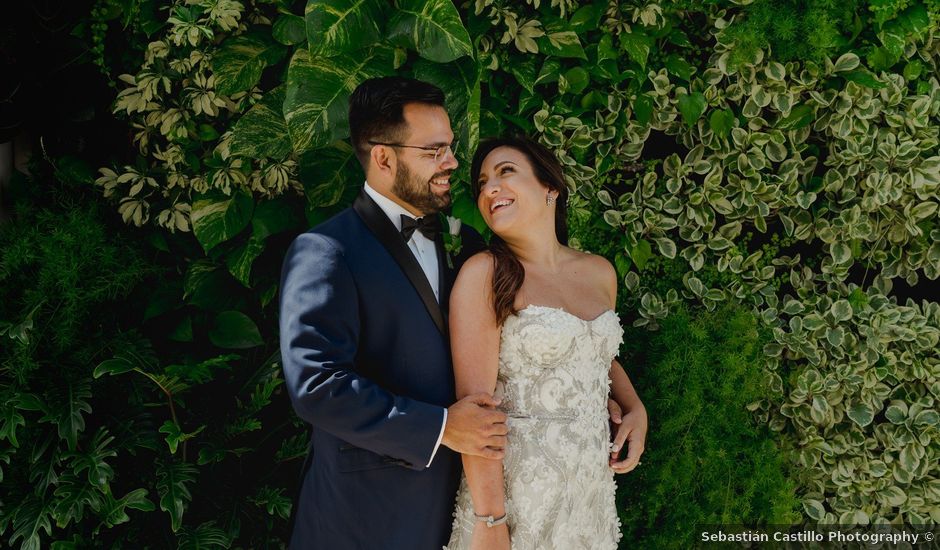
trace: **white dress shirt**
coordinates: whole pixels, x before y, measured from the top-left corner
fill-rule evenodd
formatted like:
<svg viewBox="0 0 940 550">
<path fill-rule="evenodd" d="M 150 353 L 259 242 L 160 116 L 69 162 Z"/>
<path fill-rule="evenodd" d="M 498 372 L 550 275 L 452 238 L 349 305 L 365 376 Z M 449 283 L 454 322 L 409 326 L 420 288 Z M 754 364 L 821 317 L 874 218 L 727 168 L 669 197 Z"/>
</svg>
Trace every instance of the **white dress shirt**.
<svg viewBox="0 0 940 550">
<path fill-rule="evenodd" d="M 439 267 L 435 243 L 425 236 L 419 231 L 415 231 L 407 244 L 424 272 L 433 290 L 436 299 L 440 303 L 439 286 Z M 364 188 L 367 195 L 374 200 L 394 225 L 397 231 L 401 231 L 401 214 L 415 219 L 415 216 L 398 204 L 378 192 L 366 182 Z M 426 467 L 429 467 L 441 443 L 447 421 L 447 410 L 445 407 L 439 436 Z"/>
</svg>

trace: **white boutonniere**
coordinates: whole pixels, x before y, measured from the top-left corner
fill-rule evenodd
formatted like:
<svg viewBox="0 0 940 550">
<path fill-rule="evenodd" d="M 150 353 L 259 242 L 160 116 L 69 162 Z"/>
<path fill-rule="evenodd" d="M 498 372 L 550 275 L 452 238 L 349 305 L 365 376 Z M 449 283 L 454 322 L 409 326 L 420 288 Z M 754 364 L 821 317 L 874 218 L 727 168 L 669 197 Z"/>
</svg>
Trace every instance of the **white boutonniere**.
<svg viewBox="0 0 940 550">
<path fill-rule="evenodd" d="M 447 233 L 443 235 L 444 241 L 445 252 L 448 268 L 454 269 L 453 260 L 454 256 L 460 253 L 462 242 L 461 244 L 460 230 L 462 223 L 460 219 L 450 216 L 446 216 Z"/>
</svg>

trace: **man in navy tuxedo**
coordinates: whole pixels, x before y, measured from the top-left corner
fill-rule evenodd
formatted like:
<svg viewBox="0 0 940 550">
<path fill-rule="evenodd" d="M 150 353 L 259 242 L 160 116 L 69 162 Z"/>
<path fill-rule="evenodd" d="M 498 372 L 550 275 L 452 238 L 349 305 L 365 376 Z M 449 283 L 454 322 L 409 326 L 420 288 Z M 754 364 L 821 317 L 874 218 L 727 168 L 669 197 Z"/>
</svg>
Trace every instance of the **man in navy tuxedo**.
<svg viewBox="0 0 940 550">
<path fill-rule="evenodd" d="M 448 294 L 462 261 L 484 248 L 482 238 L 466 225 L 460 228 L 461 251 L 450 262 L 446 259 L 438 212 L 450 206 L 450 176 L 458 165 L 451 146 L 454 138 L 441 90 L 429 84 L 399 76 L 364 81 L 351 95 L 349 109 L 351 140 L 367 177 L 364 189 L 352 207 L 296 238 L 284 258 L 280 299 L 280 342 L 286 386 L 296 413 L 313 427 L 300 493 L 295 503 L 291 549 L 439 549 L 448 541 L 460 469 L 460 452 L 501 459 L 507 432 L 504 414 L 494 409 L 498 403 L 484 393 L 456 401 L 447 327 Z"/>
</svg>

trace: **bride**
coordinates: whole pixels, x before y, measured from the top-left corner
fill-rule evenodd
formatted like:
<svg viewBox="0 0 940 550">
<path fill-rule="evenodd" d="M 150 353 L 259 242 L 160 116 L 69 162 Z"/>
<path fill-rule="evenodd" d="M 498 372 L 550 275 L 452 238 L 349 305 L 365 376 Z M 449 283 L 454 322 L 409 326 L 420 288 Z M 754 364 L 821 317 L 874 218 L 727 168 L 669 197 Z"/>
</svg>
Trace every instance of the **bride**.
<svg viewBox="0 0 940 550">
<path fill-rule="evenodd" d="M 615 308 L 617 275 L 608 260 L 564 246 L 567 241 L 566 210 L 567 190 L 561 166 L 549 150 L 526 138 L 502 138 L 482 143 L 471 165 L 471 184 L 484 220 L 494 233 L 489 250 L 468 260 L 459 274 L 450 298 L 450 331 L 458 398 L 477 392 L 493 393 L 508 416 L 509 440 L 503 461 L 463 455 L 464 472 L 458 494 L 450 549 L 615 549 L 620 538 L 613 473 L 628 471 L 638 464 L 646 433 L 646 413 L 621 366 L 614 358 L 624 335 Z M 612 445 L 606 403 L 611 390 L 616 401 L 628 404 L 629 429 L 620 428 Z M 629 457 L 620 461 L 619 454 L 625 438 L 629 445 Z"/>
</svg>

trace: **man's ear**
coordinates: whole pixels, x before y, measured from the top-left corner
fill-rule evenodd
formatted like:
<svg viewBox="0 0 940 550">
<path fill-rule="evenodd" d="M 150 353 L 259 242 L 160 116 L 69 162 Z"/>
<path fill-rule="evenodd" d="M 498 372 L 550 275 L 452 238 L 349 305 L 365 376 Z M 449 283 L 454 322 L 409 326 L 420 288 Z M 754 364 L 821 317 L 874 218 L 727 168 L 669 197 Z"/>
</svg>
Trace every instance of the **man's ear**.
<svg viewBox="0 0 940 550">
<path fill-rule="evenodd" d="M 386 174 L 390 176 L 394 174 L 397 159 L 390 155 L 391 148 L 384 146 L 373 146 L 370 153 L 371 163 L 374 170 Z"/>
</svg>

